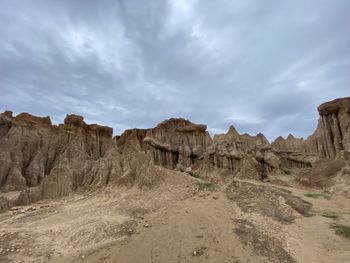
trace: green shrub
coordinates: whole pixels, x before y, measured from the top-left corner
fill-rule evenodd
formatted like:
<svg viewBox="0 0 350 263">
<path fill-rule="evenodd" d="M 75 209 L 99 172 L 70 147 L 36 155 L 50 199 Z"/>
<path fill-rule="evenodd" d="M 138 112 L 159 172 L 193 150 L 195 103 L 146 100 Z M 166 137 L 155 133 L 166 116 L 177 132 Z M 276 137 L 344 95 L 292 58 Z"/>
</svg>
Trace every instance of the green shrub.
<svg viewBox="0 0 350 263">
<path fill-rule="evenodd" d="M 214 183 L 206 182 L 198 182 L 197 185 L 200 190 L 207 190 L 211 191 L 215 190 L 216 186 Z"/>
<path fill-rule="evenodd" d="M 319 198 L 321 197 L 327 200 L 330 200 L 331 198 L 331 196 L 327 194 L 323 193 L 313 192 L 308 192 L 304 194 L 304 196 L 314 198 Z"/>
<path fill-rule="evenodd" d="M 350 239 L 350 226 L 338 225 L 332 225 L 331 228 L 335 229 L 335 234 L 342 236 L 346 238 Z"/>
</svg>

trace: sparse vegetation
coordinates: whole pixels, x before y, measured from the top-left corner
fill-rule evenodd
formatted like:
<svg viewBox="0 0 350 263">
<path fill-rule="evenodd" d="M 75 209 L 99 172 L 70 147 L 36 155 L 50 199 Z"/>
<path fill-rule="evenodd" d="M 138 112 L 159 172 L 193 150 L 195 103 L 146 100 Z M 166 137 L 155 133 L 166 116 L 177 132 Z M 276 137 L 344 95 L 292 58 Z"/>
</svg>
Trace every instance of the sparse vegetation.
<svg viewBox="0 0 350 263">
<path fill-rule="evenodd" d="M 340 225 L 332 225 L 331 227 L 334 229 L 336 234 L 347 238 L 350 239 L 350 226 Z"/>
<path fill-rule="evenodd" d="M 304 194 L 304 196 L 314 198 L 319 198 L 321 197 L 327 200 L 330 200 L 331 198 L 331 196 L 327 194 L 323 193 L 315 192 L 308 192 Z"/>
<path fill-rule="evenodd" d="M 335 213 L 331 212 L 324 212 L 320 215 L 327 218 L 337 219 L 338 217 Z"/>
<path fill-rule="evenodd" d="M 312 217 L 318 215 L 318 216 L 322 216 L 328 218 L 337 219 L 338 217 L 338 215 L 333 212 L 323 211 L 324 212 L 309 210 L 308 210 L 303 213 L 304 217 Z"/>
<path fill-rule="evenodd" d="M 288 169 L 284 169 L 283 172 L 284 170 L 285 175 L 292 175 L 292 171 Z"/>
<path fill-rule="evenodd" d="M 211 191 L 215 190 L 216 186 L 217 188 L 216 184 L 209 182 L 198 182 L 197 185 L 200 190 L 206 190 Z"/>
<path fill-rule="evenodd" d="M 193 173 L 189 174 L 193 177 L 198 178 L 200 177 L 199 174 Z"/>
<path fill-rule="evenodd" d="M 311 217 L 316 215 L 315 212 L 311 211 L 312 210 L 309 210 L 305 211 L 303 215 L 305 216 L 303 217 Z"/>
</svg>

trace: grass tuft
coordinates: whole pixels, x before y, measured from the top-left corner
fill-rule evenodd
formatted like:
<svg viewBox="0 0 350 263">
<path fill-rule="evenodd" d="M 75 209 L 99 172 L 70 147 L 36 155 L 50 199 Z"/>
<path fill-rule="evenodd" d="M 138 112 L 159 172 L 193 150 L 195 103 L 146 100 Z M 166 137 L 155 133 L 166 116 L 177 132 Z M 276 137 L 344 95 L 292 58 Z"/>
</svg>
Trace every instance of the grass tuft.
<svg viewBox="0 0 350 263">
<path fill-rule="evenodd" d="M 342 236 L 346 238 L 350 239 L 350 226 L 338 225 L 332 225 L 331 228 L 335 229 L 335 234 Z"/>
<path fill-rule="evenodd" d="M 327 194 L 323 193 L 315 192 L 308 192 L 304 194 L 304 196 L 314 198 L 319 198 L 321 197 L 327 200 L 330 200 L 331 198 L 331 196 Z"/>
<path fill-rule="evenodd" d="M 214 183 L 206 182 L 198 182 L 197 185 L 200 190 L 206 190 L 211 191 L 215 190 L 216 186 Z"/>
</svg>

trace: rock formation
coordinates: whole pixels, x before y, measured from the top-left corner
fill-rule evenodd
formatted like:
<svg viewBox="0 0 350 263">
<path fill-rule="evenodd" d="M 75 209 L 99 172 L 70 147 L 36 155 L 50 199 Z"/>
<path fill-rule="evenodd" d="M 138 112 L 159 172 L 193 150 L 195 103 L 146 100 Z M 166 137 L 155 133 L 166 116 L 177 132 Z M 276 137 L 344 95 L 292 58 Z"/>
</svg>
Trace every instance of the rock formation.
<svg viewBox="0 0 350 263">
<path fill-rule="evenodd" d="M 67 115 L 63 124 L 53 126 L 49 117 L 37 117 L 24 112 L 14 117 L 9 110 L 0 115 L 0 210 L 4 210 L 13 205 L 34 202 L 43 198 L 53 198 L 67 195 L 76 190 L 96 189 L 112 183 L 145 187 L 151 187 L 163 178 L 157 166 L 193 173 L 198 172 L 202 174 L 223 172 L 236 176 L 261 180 L 286 168 L 296 168 L 311 167 L 319 158 L 343 159 L 350 155 L 350 98 L 343 98 L 322 104 L 319 108 L 320 118 L 316 131 L 306 140 L 294 138 L 291 134 L 286 140 L 279 136 L 271 145 L 263 134 L 253 136 L 246 134 L 240 135 L 232 125 L 226 134 L 210 136 L 205 125 L 195 124 L 185 119 L 175 118 L 163 121 L 154 128 L 146 129 L 129 129 L 119 136 L 112 138 L 112 128 L 95 124 L 87 125 L 80 115 Z"/>
<path fill-rule="evenodd" d="M 287 138 L 279 137 L 271 144 L 274 150 L 279 157 L 282 165 L 287 168 L 295 168 L 311 167 L 311 164 L 317 160 L 318 154 L 316 150 L 310 150 L 306 141 L 302 138 L 296 138 L 290 133 Z"/>
<path fill-rule="evenodd" d="M 332 158 L 338 157 L 344 152 L 350 152 L 350 97 L 346 98 L 343 98 L 324 103 L 319 106 L 318 109 L 320 116 L 318 126 L 314 134 L 309 139 L 314 143 L 313 147 L 314 146 L 321 157 Z"/>
<path fill-rule="evenodd" d="M 156 165 L 160 165 L 167 168 L 183 170 L 187 167 L 191 166 L 195 168 L 199 167 L 199 161 L 207 148 L 211 143 L 211 138 L 205 125 L 194 124 L 187 120 L 179 118 L 173 118 L 159 123 L 155 128 L 149 129 L 138 129 L 128 130 L 123 133 L 117 141 L 118 146 L 122 149 L 129 147 L 130 141 L 134 140 L 139 143 L 140 150 L 144 151 L 153 161 Z"/>
<path fill-rule="evenodd" d="M 296 153 L 302 154 L 305 156 L 317 156 L 317 158 L 327 158 L 332 159 L 340 157 L 350 152 L 350 97 L 342 98 L 321 104 L 318 108 L 319 114 L 320 115 L 317 128 L 314 133 L 305 140 L 295 138 L 291 135 L 285 140 L 281 137 L 277 138 L 272 144 L 276 151 L 289 154 Z"/>
<path fill-rule="evenodd" d="M 42 198 L 62 196 L 69 194 L 72 190 L 76 188 L 83 171 L 83 168 L 87 162 L 96 160 L 104 156 L 107 151 L 112 145 L 112 128 L 96 125 L 87 125 L 81 116 L 73 115 L 67 115 L 64 124 L 58 126 L 52 125 L 49 117 L 37 117 L 23 112 L 15 117 L 8 111 L 0 115 L 0 188 L 2 192 L 15 191 L 20 191 L 22 201 L 32 202 Z"/>
<path fill-rule="evenodd" d="M 239 135 L 233 126 L 231 126 L 226 134 L 219 135 L 215 135 L 212 143 L 208 148 L 204 156 L 201 169 L 205 171 L 209 171 L 217 169 L 227 170 L 233 173 L 239 172 L 239 175 L 248 178 L 261 179 L 267 176 L 267 173 L 279 168 L 279 160 L 275 154 L 271 151 L 271 147 L 264 135 L 260 134 L 253 136 L 247 134 Z"/>
</svg>

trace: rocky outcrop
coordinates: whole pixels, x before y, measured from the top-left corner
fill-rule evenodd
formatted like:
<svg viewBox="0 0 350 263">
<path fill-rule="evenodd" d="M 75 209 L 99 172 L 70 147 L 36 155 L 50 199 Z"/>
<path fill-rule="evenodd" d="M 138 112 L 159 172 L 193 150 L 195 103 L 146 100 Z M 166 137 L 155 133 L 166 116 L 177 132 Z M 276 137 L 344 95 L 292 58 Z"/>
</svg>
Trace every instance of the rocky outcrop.
<svg viewBox="0 0 350 263">
<path fill-rule="evenodd" d="M 211 143 L 211 138 L 209 134 L 206 130 L 207 129 L 206 125 L 194 124 L 187 120 L 181 119 L 170 119 L 162 122 L 153 129 L 150 129 L 147 133 L 143 141 L 146 145 L 146 150 L 150 152 L 155 163 L 169 168 L 176 169 L 176 168 L 181 170 L 187 167 L 198 168 L 200 159 L 201 159 L 207 148 Z"/>
<path fill-rule="evenodd" d="M 173 118 L 159 123 L 155 128 L 149 129 L 138 129 L 128 130 L 123 133 L 118 140 L 117 143 L 123 153 L 131 144 L 137 144 L 140 150 L 146 153 L 149 157 L 156 165 L 160 165 L 167 168 L 183 170 L 188 167 L 198 168 L 200 160 L 203 156 L 207 148 L 211 143 L 211 138 L 209 134 L 206 130 L 206 125 L 194 124 L 187 120 L 179 118 Z"/>
<path fill-rule="evenodd" d="M 285 139 L 281 136 L 280 136 L 272 143 L 272 147 L 273 147 L 279 151 L 286 152 L 304 152 L 308 149 L 305 149 L 305 142 L 303 138 L 296 138 L 291 134 L 289 134 L 287 138 L 288 139 Z"/>
<path fill-rule="evenodd" d="M 13 117 L 11 112 L 6 112 L 0 115 L 0 186 L 1 192 L 16 191 L 21 191 L 22 195 L 27 194 L 27 199 L 39 199 L 43 197 L 52 197 L 63 196 L 67 194 L 77 187 L 84 166 L 87 162 L 91 162 L 104 156 L 107 151 L 112 145 L 112 128 L 96 125 L 87 125 L 81 116 L 73 115 L 67 115 L 64 124 L 58 126 L 52 125 L 49 117 L 36 117 L 25 112 Z M 26 191 L 29 189 L 39 189 L 36 191 Z"/>
<path fill-rule="evenodd" d="M 137 129 L 127 130 L 120 136 L 112 138 L 113 128 L 93 124 L 89 125 L 85 123 L 82 116 L 74 115 L 67 115 L 62 125 L 52 125 L 49 117 L 38 117 L 25 113 L 13 117 L 11 112 L 6 112 L 0 115 L 0 129 L 1 133 L 0 144 L 0 188 L 3 193 L 16 191 L 20 193 L 17 201 L 11 203 L 21 202 L 26 203 L 43 198 L 52 198 L 64 196 L 78 189 L 97 189 L 112 183 L 128 185 L 138 185 L 142 187 L 150 187 L 162 178 L 157 165 L 172 169 L 198 168 L 201 158 L 211 141 L 205 125 L 194 124 L 187 120 L 181 119 L 171 119 L 164 121 L 154 128 L 150 129 Z"/>
<path fill-rule="evenodd" d="M 304 159 L 308 159 L 314 162 L 318 158 L 327 158 L 332 159 L 342 157 L 346 152 L 350 152 L 350 98 L 342 98 L 321 104 L 318 109 L 320 115 L 317 128 L 314 133 L 305 140 L 295 138 L 291 135 L 285 140 L 281 137 L 277 138 L 272 144 L 276 151 L 280 152 L 285 155 L 292 155 L 298 153 L 303 155 Z"/>
<path fill-rule="evenodd" d="M 201 170 L 204 171 L 209 171 L 218 169 L 227 170 L 232 173 L 238 173 L 238 176 L 255 179 L 262 179 L 266 177 L 268 173 L 279 168 L 280 163 L 278 158 L 271 149 L 271 147 L 265 136 L 260 133 L 255 136 L 253 136 L 246 134 L 240 135 L 233 126 L 231 126 L 226 134 L 219 135 L 215 135 L 212 143 L 208 148 L 203 159 Z"/>
<path fill-rule="evenodd" d="M 316 149 L 311 149 L 303 138 L 296 138 L 291 134 L 289 134 L 286 140 L 281 136 L 276 139 L 271 145 L 273 149 L 276 153 L 281 161 L 281 165 L 286 168 L 300 168 L 311 167 L 314 162 L 318 159 L 318 155 Z"/>
<path fill-rule="evenodd" d="M 317 150 L 317 151 L 321 157 L 331 158 L 335 158 L 341 156 L 345 150 L 345 152 L 350 152 L 350 97 L 346 98 L 338 99 L 332 101 L 321 104 L 318 108 L 320 116 L 318 126 L 314 134 L 309 138 L 310 142 Z"/>
<path fill-rule="evenodd" d="M 216 135 L 212 139 L 207 131 L 206 125 L 196 124 L 182 118 L 174 118 L 163 121 L 153 128 L 145 129 L 131 129 L 113 138 L 113 128 L 94 124 L 86 124 L 82 116 L 74 115 L 67 115 L 63 124 L 53 125 L 49 117 L 39 117 L 24 113 L 14 116 L 9 110 L 0 115 L 0 211 L 13 205 L 26 204 L 44 198 L 53 198 L 67 195 L 76 190 L 97 189 L 113 183 L 141 187 L 152 187 L 163 178 L 159 167 L 186 171 L 191 174 L 201 174 L 210 173 L 216 175 L 221 172 L 235 176 L 260 180 L 285 168 L 303 168 L 313 166 L 317 160 L 324 158 L 348 160 L 350 155 L 350 98 L 343 98 L 323 104 L 319 107 L 320 119 L 315 133 L 305 140 L 289 135 L 286 140 L 279 136 L 271 145 L 262 133 L 255 136 L 246 134 L 240 135 L 232 125 L 226 134 Z"/>
<path fill-rule="evenodd" d="M 213 141 L 207 132 L 205 125 L 198 124 L 194 124 L 187 120 L 181 119 L 170 119 L 162 122 L 154 128 L 150 129 L 135 129 L 125 131 L 120 137 L 117 142 L 120 151 L 123 155 L 131 148 L 137 146 L 139 151 L 144 152 L 154 164 L 162 166 L 171 169 L 177 169 L 183 171 L 187 171 L 214 172 L 218 170 L 226 171 L 232 174 L 238 173 L 243 177 L 248 178 L 261 179 L 266 177 L 268 173 L 279 169 L 280 162 L 278 158 L 271 149 L 271 147 L 264 135 L 260 134 L 253 136 L 247 134 L 239 135 L 232 125 L 227 134 L 219 135 L 214 135 Z"/>
</svg>

